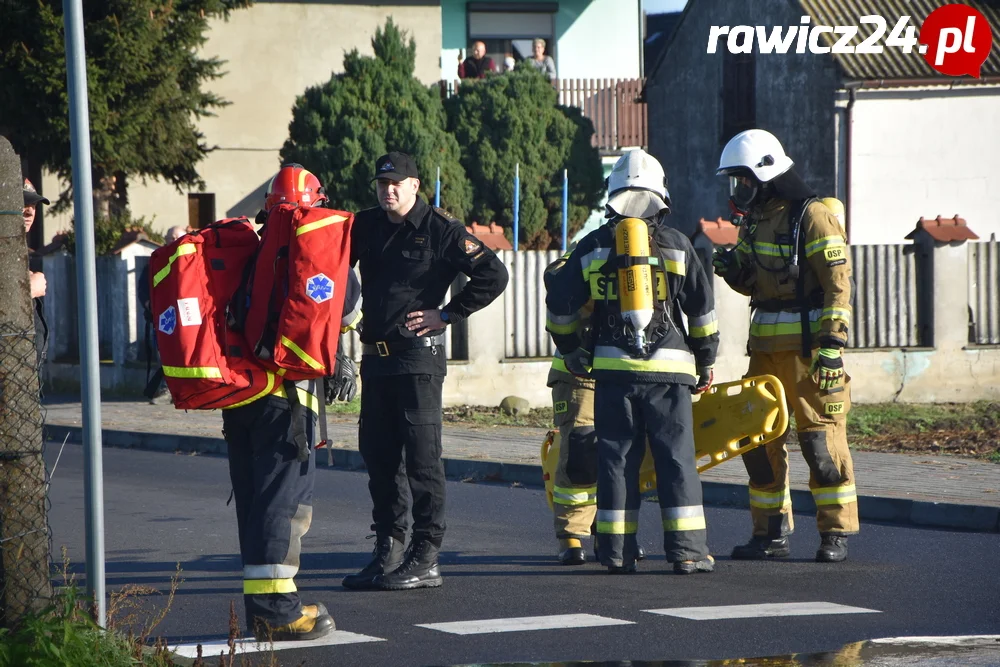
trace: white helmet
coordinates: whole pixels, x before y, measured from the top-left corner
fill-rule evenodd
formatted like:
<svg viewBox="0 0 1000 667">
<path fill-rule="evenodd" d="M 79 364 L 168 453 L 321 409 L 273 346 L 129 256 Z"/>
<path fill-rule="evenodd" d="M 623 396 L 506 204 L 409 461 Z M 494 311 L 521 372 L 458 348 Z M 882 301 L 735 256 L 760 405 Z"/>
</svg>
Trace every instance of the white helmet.
<svg viewBox="0 0 1000 667">
<path fill-rule="evenodd" d="M 752 129 L 737 134 L 725 146 L 721 155 L 717 175 L 734 175 L 735 172 L 749 170 L 762 183 L 766 183 L 786 172 L 793 166 L 793 161 L 786 154 L 777 138 L 766 130 Z"/>
<path fill-rule="evenodd" d="M 618 216 L 649 219 L 663 210 L 669 210 L 670 197 L 667 190 L 665 173 L 660 163 L 652 156 L 639 148 L 627 152 L 616 162 L 607 181 L 609 197 L 607 205 Z"/>
</svg>

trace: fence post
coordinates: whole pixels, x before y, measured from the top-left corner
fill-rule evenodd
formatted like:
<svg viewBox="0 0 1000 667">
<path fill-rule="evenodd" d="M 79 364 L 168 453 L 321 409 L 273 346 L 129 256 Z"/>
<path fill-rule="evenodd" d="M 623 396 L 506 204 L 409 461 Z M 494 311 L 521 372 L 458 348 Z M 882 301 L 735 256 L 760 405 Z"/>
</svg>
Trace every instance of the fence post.
<svg viewBox="0 0 1000 667">
<path fill-rule="evenodd" d="M 0 136 L 0 283 L 6 287 L 0 291 L 0 439 L 0 624 L 10 628 L 27 613 L 45 606 L 52 594 L 49 576 L 49 538 L 46 510 L 46 473 L 42 455 L 43 444 L 37 355 L 34 334 L 34 313 L 30 296 L 27 249 L 21 213 L 23 202 L 20 162 L 6 138 Z"/>
<path fill-rule="evenodd" d="M 568 169 L 564 169 L 564 173 L 562 197 L 562 245 L 561 249 L 564 254 L 567 250 L 568 238 L 567 240 L 568 230 Z"/>
<path fill-rule="evenodd" d="M 513 249 L 515 253 L 518 251 L 519 245 L 519 202 L 520 196 L 519 189 L 519 162 L 515 167 L 513 204 Z"/>
</svg>

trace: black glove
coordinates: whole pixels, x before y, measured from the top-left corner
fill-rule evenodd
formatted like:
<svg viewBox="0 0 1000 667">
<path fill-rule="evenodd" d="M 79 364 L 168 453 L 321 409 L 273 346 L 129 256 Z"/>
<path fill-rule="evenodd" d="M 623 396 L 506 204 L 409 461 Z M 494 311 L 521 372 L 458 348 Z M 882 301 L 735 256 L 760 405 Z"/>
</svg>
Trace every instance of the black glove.
<svg viewBox="0 0 1000 667">
<path fill-rule="evenodd" d="M 576 377 L 587 378 L 591 377 L 592 355 L 590 352 L 582 348 L 577 349 L 565 355 L 563 360 L 567 370 Z"/>
<path fill-rule="evenodd" d="M 713 267 L 715 274 L 721 277 L 728 273 L 733 266 L 738 266 L 739 262 L 735 251 L 722 248 L 718 248 L 713 252 L 712 261 Z"/>
<path fill-rule="evenodd" d="M 693 393 L 698 394 L 704 393 L 710 389 L 714 380 L 714 372 L 712 366 L 707 366 L 705 367 L 698 367 L 697 371 L 698 375 L 697 383 L 693 390 Z"/>
<path fill-rule="evenodd" d="M 338 352 L 333 375 L 324 378 L 324 388 L 326 404 L 331 406 L 336 399 L 347 403 L 354 399 L 357 394 L 356 365 L 352 359 Z"/>
</svg>

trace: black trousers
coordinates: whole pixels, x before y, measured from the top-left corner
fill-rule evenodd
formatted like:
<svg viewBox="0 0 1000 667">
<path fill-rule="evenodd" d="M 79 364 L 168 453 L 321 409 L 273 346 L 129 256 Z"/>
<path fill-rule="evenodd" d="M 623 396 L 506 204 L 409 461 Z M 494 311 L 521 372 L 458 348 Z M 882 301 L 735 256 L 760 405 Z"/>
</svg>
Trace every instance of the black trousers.
<svg viewBox="0 0 1000 667">
<path fill-rule="evenodd" d="M 412 497 L 413 540 L 427 540 L 440 548 L 444 534 L 445 476 L 442 460 L 441 429 L 443 376 L 423 374 L 366 377 L 363 384 L 359 436 L 359 448 L 369 473 L 369 489 L 373 504 L 373 530 L 380 536 L 390 535 L 404 542 L 410 509 L 405 483 Z M 400 471 L 400 463 L 405 463 L 405 478 Z"/>
<path fill-rule="evenodd" d="M 285 398 L 270 396 L 244 406 L 223 411 L 223 422 L 238 522 L 244 582 L 244 597 L 247 625 L 252 630 L 257 619 L 276 627 L 290 623 L 301 617 L 301 603 L 293 579 L 299 568 L 302 536 L 307 532 L 311 522 L 315 464 L 315 415 L 303 407 L 306 435 L 311 450 L 308 461 L 299 462 L 291 430 L 291 411 Z"/>
</svg>

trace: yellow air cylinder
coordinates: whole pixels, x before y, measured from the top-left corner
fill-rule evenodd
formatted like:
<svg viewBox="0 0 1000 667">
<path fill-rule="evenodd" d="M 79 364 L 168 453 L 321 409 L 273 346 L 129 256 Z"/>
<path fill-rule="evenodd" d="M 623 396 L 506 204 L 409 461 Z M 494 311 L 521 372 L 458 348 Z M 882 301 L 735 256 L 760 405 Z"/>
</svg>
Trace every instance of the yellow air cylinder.
<svg viewBox="0 0 1000 667">
<path fill-rule="evenodd" d="M 632 325 L 635 332 L 635 348 L 641 350 L 645 345 L 645 329 L 652 320 L 655 305 L 654 296 L 653 269 L 648 263 L 630 264 L 618 268 L 619 301 L 623 318 Z M 647 223 L 639 218 L 625 218 L 616 225 L 616 250 L 618 255 L 633 258 L 649 258 L 650 250 Z"/>
</svg>

